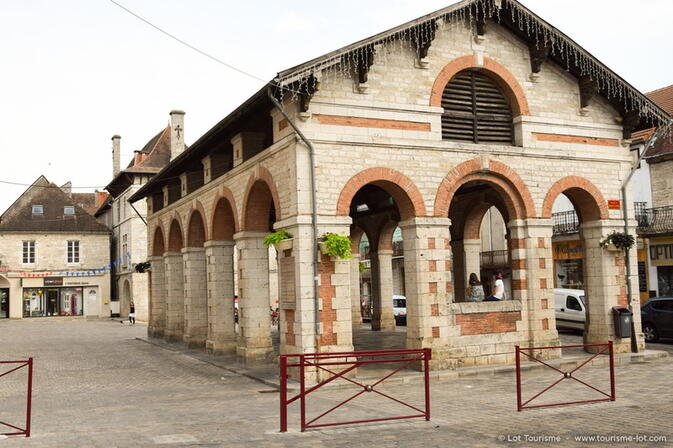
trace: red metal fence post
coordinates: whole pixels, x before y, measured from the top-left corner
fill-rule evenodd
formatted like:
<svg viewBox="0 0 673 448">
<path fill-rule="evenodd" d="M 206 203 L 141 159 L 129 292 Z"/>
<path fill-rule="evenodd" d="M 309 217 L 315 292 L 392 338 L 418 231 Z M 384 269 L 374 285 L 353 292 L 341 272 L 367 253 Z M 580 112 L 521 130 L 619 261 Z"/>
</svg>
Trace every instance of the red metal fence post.
<svg viewBox="0 0 673 448">
<path fill-rule="evenodd" d="M 424 348 L 424 365 L 425 399 L 425 417 L 426 421 L 430 421 L 430 395 L 429 372 L 429 362 L 431 355 L 431 348 Z"/>
<path fill-rule="evenodd" d="M 520 411 L 522 410 L 522 404 L 521 381 L 520 346 L 516 345 L 515 348 L 516 375 L 517 402 L 517 410 Z"/>
<path fill-rule="evenodd" d="M 28 361 L 28 374 L 27 397 L 27 403 L 26 426 L 26 437 L 30 437 L 31 429 L 32 403 L 32 391 L 33 369 L 33 359 L 31 356 Z"/>
<path fill-rule="evenodd" d="M 611 398 L 610 396 L 611 401 L 615 401 L 616 399 L 615 377 L 614 368 L 614 362 L 613 341 L 608 341 L 609 349 L 609 360 L 610 372 L 610 376 Z"/>
<path fill-rule="evenodd" d="M 303 354 L 299 358 L 300 380 L 300 403 L 301 425 L 301 432 L 305 432 L 306 426 L 306 420 L 305 397 L 305 359 Z"/>
<path fill-rule="evenodd" d="M 281 355 L 280 358 L 280 432 L 287 432 L 287 358 Z"/>
</svg>

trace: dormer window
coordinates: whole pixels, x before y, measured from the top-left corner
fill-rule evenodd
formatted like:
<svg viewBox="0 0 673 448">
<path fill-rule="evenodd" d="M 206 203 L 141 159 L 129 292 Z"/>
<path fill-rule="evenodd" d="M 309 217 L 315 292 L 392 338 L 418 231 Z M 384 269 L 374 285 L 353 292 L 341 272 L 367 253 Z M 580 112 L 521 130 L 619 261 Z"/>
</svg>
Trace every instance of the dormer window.
<svg viewBox="0 0 673 448">
<path fill-rule="evenodd" d="M 73 215 L 75 214 L 75 210 L 74 206 L 64 206 L 64 215 Z"/>
<path fill-rule="evenodd" d="M 442 118 L 442 137 L 446 140 L 458 140 L 481 144 L 513 144 L 513 120 L 511 108 L 504 94 L 494 80 L 477 70 L 469 69 L 457 74 L 447 85 L 443 93 L 442 104 L 444 111 Z"/>
<path fill-rule="evenodd" d="M 43 205 L 32 205 L 32 214 L 35 215 L 42 215 L 44 210 L 43 209 Z"/>
</svg>

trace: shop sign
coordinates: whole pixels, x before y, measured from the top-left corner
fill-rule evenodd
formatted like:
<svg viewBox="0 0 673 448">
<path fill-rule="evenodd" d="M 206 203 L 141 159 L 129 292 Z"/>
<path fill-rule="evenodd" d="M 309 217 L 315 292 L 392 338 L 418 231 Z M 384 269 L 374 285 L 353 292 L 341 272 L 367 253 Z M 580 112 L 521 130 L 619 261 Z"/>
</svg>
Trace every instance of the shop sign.
<svg viewBox="0 0 673 448">
<path fill-rule="evenodd" d="M 76 280 L 70 279 L 66 279 L 65 281 L 65 285 L 70 286 L 82 286 L 87 285 L 90 283 L 88 281 Z"/>
<path fill-rule="evenodd" d="M 63 284 L 63 277 L 48 277 L 44 278 L 44 286 L 62 286 Z"/>
<path fill-rule="evenodd" d="M 556 260 L 579 259 L 583 259 L 583 249 L 582 242 L 577 240 L 570 241 L 565 241 L 555 242 L 552 244 L 553 254 L 553 258 Z"/>
<path fill-rule="evenodd" d="M 608 200 L 608 208 L 611 209 L 617 209 L 617 210 L 621 209 L 621 201 L 619 200 Z"/>
<path fill-rule="evenodd" d="M 652 266 L 673 266 L 673 238 L 654 238 L 650 239 L 649 250 L 649 254 Z"/>
</svg>

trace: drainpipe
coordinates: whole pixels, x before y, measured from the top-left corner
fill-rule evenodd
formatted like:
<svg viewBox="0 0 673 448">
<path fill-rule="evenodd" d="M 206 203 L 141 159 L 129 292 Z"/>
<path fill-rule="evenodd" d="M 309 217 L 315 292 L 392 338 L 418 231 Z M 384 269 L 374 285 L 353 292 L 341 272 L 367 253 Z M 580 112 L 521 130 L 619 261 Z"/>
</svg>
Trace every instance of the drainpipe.
<svg viewBox="0 0 673 448">
<path fill-rule="evenodd" d="M 320 331 L 320 321 L 319 298 L 318 292 L 319 290 L 319 278 L 318 273 L 319 253 L 317 245 L 317 202 L 315 188 L 314 147 L 292 120 L 284 111 L 282 106 L 274 96 L 269 85 L 267 91 L 268 97 L 294 130 L 302 141 L 305 143 L 309 150 L 310 167 L 311 187 L 312 221 L 313 260 L 314 307 L 315 311 L 314 319 L 315 321 L 315 336 L 316 352 L 320 351 L 318 343 Z"/>
<path fill-rule="evenodd" d="M 636 163 L 632 167 L 627 177 L 622 184 L 621 190 L 622 210 L 624 222 L 624 233 L 628 234 L 628 218 L 627 195 L 626 190 L 627 186 L 648 150 L 656 142 L 659 137 L 659 133 L 668 128 L 673 122 L 669 122 L 667 125 L 663 125 L 659 127 L 648 141 L 638 158 Z M 629 311 L 633 312 L 632 299 L 633 292 L 630 279 L 631 277 L 630 251 L 625 251 L 625 266 L 627 282 L 626 285 L 627 289 L 628 307 Z M 631 348 L 633 353 L 638 353 L 638 349 L 636 335 L 636 329 L 632 318 L 632 324 Z"/>
</svg>

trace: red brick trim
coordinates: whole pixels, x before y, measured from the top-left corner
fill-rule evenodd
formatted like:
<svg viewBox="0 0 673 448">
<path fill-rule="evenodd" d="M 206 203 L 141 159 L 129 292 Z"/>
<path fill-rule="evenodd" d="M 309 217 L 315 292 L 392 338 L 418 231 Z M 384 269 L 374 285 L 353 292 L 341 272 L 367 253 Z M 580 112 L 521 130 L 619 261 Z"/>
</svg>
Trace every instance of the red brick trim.
<svg viewBox="0 0 673 448">
<path fill-rule="evenodd" d="M 549 328 L 549 321 L 546 317 L 545 319 L 542 319 L 542 329 L 544 330 L 548 330 Z"/>
<path fill-rule="evenodd" d="M 224 187 L 222 193 L 215 198 L 213 202 L 211 218 L 209 227 L 210 229 L 210 235 L 213 240 L 233 240 L 233 234 L 239 232 L 238 218 L 235 200 L 232 192 L 228 188 Z"/>
<path fill-rule="evenodd" d="M 440 327 L 432 327 L 432 337 L 435 338 L 439 338 L 440 336 Z"/>
<path fill-rule="evenodd" d="M 509 241 L 509 245 L 510 249 L 514 250 L 515 249 L 525 249 L 525 244 L 526 240 L 522 238 L 511 238 Z"/>
<path fill-rule="evenodd" d="M 426 211 L 423 199 L 419 190 L 411 180 L 403 174 L 390 168 L 377 167 L 366 169 L 351 177 L 341 191 L 337 204 L 337 216 L 349 216 L 351 201 L 359 189 L 368 184 L 373 184 L 385 190 L 395 199 L 402 219 L 408 219 L 419 216 L 426 216 Z"/>
<path fill-rule="evenodd" d="M 439 316 L 439 305 L 437 304 L 431 304 L 431 316 Z"/>
<path fill-rule="evenodd" d="M 430 97 L 430 106 L 441 106 L 441 102 L 444 89 L 449 82 L 455 75 L 461 71 L 472 68 L 478 69 L 497 83 L 509 101 L 514 116 L 526 115 L 530 115 L 529 107 L 523 89 L 514 76 L 503 66 L 494 60 L 484 56 L 484 63 L 482 67 L 478 65 L 476 55 L 466 55 L 453 60 L 446 65 L 440 72 L 433 84 Z"/>
<path fill-rule="evenodd" d="M 379 119 L 359 117 L 331 115 L 317 114 L 312 114 L 320 124 L 329 125 L 357 127 L 400 130 L 421 131 L 430 132 L 431 128 L 430 123 L 407 121 L 388 119 Z"/>
<path fill-rule="evenodd" d="M 541 299 L 541 309 L 548 309 L 548 299 Z"/>
<path fill-rule="evenodd" d="M 501 333 L 516 331 L 516 322 L 521 320 L 521 311 L 514 311 L 512 312 L 493 312 L 469 314 L 462 314 L 456 315 L 456 324 L 461 327 L 461 335 L 471 335 Z"/>
<path fill-rule="evenodd" d="M 201 203 L 197 199 L 196 206 L 190 211 L 187 230 L 187 247 L 203 247 L 204 242 L 208 240 L 208 228 L 206 225 L 207 220 L 205 219 L 206 214 Z M 200 224 L 195 220 L 200 219 Z"/>
<path fill-rule="evenodd" d="M 264 166 L 259 166 L 256 173 L 251 174 L 246 187 L 243 203 L 243 207 L 241 215 L 243 230 L 259 230 L 264 231 L 268 230 L 268 225 L 266 216 L 260 216 L 260 210 L 251 210 L 250 202 L 254 200 L 256 204 L 251 208 L 258 209 L 259 205 L 264 203 L 264 199 L 257 196 L 264 193 L 257 191 L 254 197 L 250 197 L 253 189 L 258 182 L 265 184 L 269 191 L 274 205 L 276 221 L 280 221 L 282 218 L 281 205 L 277 189 L 271 173 Z"/>
<path fill-rule="evenodd" d="M 335 271 L 335 264 L 329 256 L 322 254 L 319 266 L 320 284 L 319 289 L 319 293 L 322 304 L 322 308 L 320 311 L 320 320 L 323 326 L 322 332 L 319 336 L 318 345 L 322 346 L 337 345 L 337 337 L 333 330 L 333 325 L 336 320 L 336 310 L 332 309 L 332 303 L 336 293 L 336 289 L 331 282 L 331 278 Z"/>
<path fill-rule="evenodd" d="M 160 221 L 154 228 L 153 232 L 152 247 L 150 252 L 154 256 L 162 256 L 166 252 L 165 249 L 166 245 L 165 240 L 165 233 L 162 225 Z"/>
<path fill-rule="evenodd" d="M 510 265 L 512 270 L 525 270 L 526 268 L 526 259 L 512 259 Z"/>
<path fill-rule="evenodd" d="M 515 290 L 523 291 L 524 290 L 528 290 L 528 286 L 527 281 L 526 279 L 512 279 L 511 281 L 512 289 Z"/>
<path fill-rule="evenodd" d="M 542 269 L 546 269 L 546 259 L 544 258 L 539 258 L 539 268 Z"/>
<path fill-rule="evenodd" d="M 559 142 L 564 143 L 581 144 L 599 146 L 619 147 L 621 143 L 617 139 L 577 136 L 558 134 L 539 133 L 533 132 L 532 134 L 538 141 Z"/>
<path fill-rule="evenodd" d="M 168 250 L 173 252 L 180 251 L 183 247 L 184 241 L 181 222 L 178 214 L 176 214 L 172 220 L 170 226 L 169 230 L 168 243 Z"/>
<path fill-rule="evenodd" d="M 284 310 L 285 316 L 285 321 L 287 329 L 285 336 L 285 344 L 289 346 L 295 346 L 296 344 L 294 330 L 295 310 Z"/>
<path fill-rule="evenodd" d="M 489 160 L 488 168 L 482 168 L 481 158 L 475 158 L 462 163 L 453 168 L 443 180 L 438 189 L 435 200 L 434 209 L 434 215 L 438 217 L 448 216 L 449 209 L 453 196 L 462 185 L 473 180 L 480 180 L 488 182 L 501 196 L 510 215 L 508 219 L 524 219 L 536 216 L 534 202 L 527 186 L 518 174 L 504 163 L 494 160 Z"/>
<path fill-rule="evenodd" d="M 609 219 L 609 212 L 607 202 L 598 188 L 588 180 L 584 178 L 576 176 L 567 176 L 556 181 L 549 190 L 543 202 L 541 217 L 546 218 L 551 218 L 553 205 L 557 197 L 562 193 L 566 194 L 571 200 L 582 220 L 589 221 L 600 219 Z"/>
</svg>

